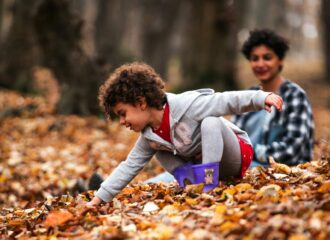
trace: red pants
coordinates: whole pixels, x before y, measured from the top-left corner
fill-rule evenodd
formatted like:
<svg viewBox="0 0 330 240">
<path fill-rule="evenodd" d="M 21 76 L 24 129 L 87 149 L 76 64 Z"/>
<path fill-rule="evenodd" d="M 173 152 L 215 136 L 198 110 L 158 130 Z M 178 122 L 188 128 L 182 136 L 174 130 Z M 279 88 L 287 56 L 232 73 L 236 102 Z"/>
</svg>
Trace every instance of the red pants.
<svg viewBox="0 0 330 240">
<path fill-rule="evenodd" d="M 238 136 L 237 137 L 239 142 L 241 153 L 241 162 L 242 160 L 241 167 L 241 176 L 242 178 L 245 174 L 245 173 L 249 167 L 252 161 L 253 155 L 253 149 L 251 145 L 246 143 Z"/>
</svg>

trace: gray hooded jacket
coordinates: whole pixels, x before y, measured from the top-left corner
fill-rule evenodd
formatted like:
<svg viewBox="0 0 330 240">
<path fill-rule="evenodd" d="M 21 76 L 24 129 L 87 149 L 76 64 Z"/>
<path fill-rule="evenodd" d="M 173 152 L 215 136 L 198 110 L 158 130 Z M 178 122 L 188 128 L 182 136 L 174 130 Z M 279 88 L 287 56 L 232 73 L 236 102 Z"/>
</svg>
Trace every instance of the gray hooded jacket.
<svg viewBox="0 0 330 240">
<path fill-rule="evenodd" d="M 190 91 L 179 94 L 166 93 L 170 114 L 170 134 L 172 143 L 168 142 L 164 140 L 152 131 L 151 127 L 146 127 L 142 132 L 126 160 L 121 162 L 113 171 L 101 185 L 100 189 L 96 192 L 96 196 L 106 202 L 111 201 L 143 168 L 155 154 L 166 151 L 171 152 L 178 157 L 169 159 L 175 167 L 185 163 L 185 159 L 193 159 L 196 155 L 201 153 L 201 136 L 200 127 L 203 119 L 210 116 L 219 117 L 230 114 L 237 114 L 245 112 L 263 110 L 266 96 L 270 94 L 269 92 L 257 91 L 247 90 L 249 91 L 232 91 L 220 93 L 216 93 L 211 89 L 201 89 L 194 91 Z M 227 120 L 223 119 L 226 124 L 239 136 L 246 142 L 251 144 L 248 135 L 242 130 Z M 174 168 L 166 170 L 170 171 Z"/>
</svg>

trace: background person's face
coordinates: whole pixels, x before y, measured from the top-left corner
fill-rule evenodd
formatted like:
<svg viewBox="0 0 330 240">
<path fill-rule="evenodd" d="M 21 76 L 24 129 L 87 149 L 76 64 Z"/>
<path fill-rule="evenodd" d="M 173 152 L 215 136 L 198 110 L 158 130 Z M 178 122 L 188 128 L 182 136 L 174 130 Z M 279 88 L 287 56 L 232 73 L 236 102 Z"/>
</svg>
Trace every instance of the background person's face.
<svg viewBox="0 0 330 240">
<path fill-rule="evenodd" d="M 267 82 L 271 81 L 279 76 L 282 63 L 282 62 L 272 49 L 264 45 L 260 45 L 253 48 L 250 55 L 250 60 L 249 60 L 251 68 L 255 76 L 262 82 Z"/>
</svg>

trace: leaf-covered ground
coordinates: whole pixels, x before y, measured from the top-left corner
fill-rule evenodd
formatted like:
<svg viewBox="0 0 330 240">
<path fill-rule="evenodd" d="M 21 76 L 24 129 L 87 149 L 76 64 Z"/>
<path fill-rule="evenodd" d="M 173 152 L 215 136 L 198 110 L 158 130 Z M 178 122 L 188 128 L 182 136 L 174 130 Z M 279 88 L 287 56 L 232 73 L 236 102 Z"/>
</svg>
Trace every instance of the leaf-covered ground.
<svg viewBox="0 0 330 240">
<path fill-rule="evenodd" d="M 136 140 L 137 135 L 122 128 L 116 123 L 110 124 L 95 117 L 60 116 L 52 114 L 55 95 L 47 98 L 23 97 L 14 92 L 2 91 L 0 97 L 0 239 L 170 239 L 288 239 L 292 240 L 309 239 L 330 239 L 330 148 L 327 138 L 318 139 L 315 148 L 314 161 L 291 168 L 274 162 L 271 168 L 255 168 L 249 171 L 244 179 L 221 182 L 219 187 L 208 193 L 201 193 L 201 185 L 192 185 L 183 190 L 178 188 L 176 184 L 155 184 L 143 185 L 142 181 L 163 171 L 154 160 L 146 166 L 143 172 L 110 203 L 102 205 L 96 209 L 85 209 L 85 203 L 93 197 L 93 192 L 78 193 L 75 187 L 78 179 L 88 179 L 95 170 L 105 177 L 124 158 Z M 323 109 L 314 113 L 324 132 L 329 130 L 328 120 L 329 110 Z"/>
</svg>

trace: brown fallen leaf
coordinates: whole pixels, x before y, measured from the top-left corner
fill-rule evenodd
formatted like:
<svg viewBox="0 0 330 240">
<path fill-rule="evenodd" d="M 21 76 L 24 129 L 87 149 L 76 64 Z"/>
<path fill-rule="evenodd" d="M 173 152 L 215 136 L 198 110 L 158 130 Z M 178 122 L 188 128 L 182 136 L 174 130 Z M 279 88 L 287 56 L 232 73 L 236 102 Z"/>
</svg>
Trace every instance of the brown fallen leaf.
<svg viewBox="0 0 330 240">
<path fill-rule="evenodd" d="M 187 185 L 185 188 L 186 193 L 187 191 L 187 195 L 193 196 L 198 195 L 203 193 L 204 184 L 202 183 L 200 184 L 195 184 Z"/>
<path fill-rule="evenodd" d="M 124 130 L 116 121 L 110 124 L 96 117 L 62 116 L 53 115 L 39 115 L 35 113 L 13 118 L 2 119 L 0 127 L 0 239 L 41 239 L 64 238 L 88 240 L 105 239 L 272 239 L 328 239 L 330 235 L 330 184 L 330 145 L 326 143 L 323 148 L 316 142 L 314 149 L 322 151 L 310 162 L 291 167 L 272 161 L 270 168 L 260 167 L 248 170 L 244 178 L 230 181 L 222 181 L 217 188 L 207 193 L 202 193 L 202 186 L 192 186 L 177 190 L 177 184 L 148 184 L 142 187 L 141 182 L 163 171 L 159 163 L 155 161 L 144 169 L 125 189 L 118 194 L 113 202 L 101 205 L 85 212 L 84 205 L 94 197 L 95 191 L 90 191 L 80 194 L 71 189 L 80 177 L 87 181 L 95 170 L 105 177 L 125 158 L 138 136 Z M 22 107 L 39 102 L 34 99 L 20 98 L 17 103 L 28 100 Z M 0 108 L 9 104 L 1 104 L 4 95 L 0 93 Z M 44 110 L 47 102 L 40 100 Z M 328 110 L 322 118 L 327 119 L 329 115 Z M 142 211 L 157 209 L 156 204 L 159 209 L 154 211 Z"/>
<path fill-rule="evenodd" d="M 279 195 L 279 190 L 280 192 L 281 188 L 279 185 L 274 184 L 270 184 L 268 185 L 263 187 L 257 192 L 256 197 L 259 198 L 271 198 L 278 199 Z"/>
<path fill-rule="evenodd" d="M 317 191 L 321 193 L 323 193 L 330 192 L 330 181 L 326 181 L 328 182 L 323 183 L 318 189 Z"/>
<path fill-rule="evenodd" d="M 73 219 L 74 218 L 73 214 L 68 211 L 64 209 L 59 209 L 61 210 L 56 210 L 52 212 L 47 216 L 45 222 L 44 220 L 44 225 L 47 227 L 54 227 L 62 224 L 68 221 Z"/>
<path fill-rule="evenodd" d="M 291 169 L 290 167 L 286 165 L 281 163 L 277 163 L 271 155 L 269 158 L 269 160 L 270 166 L 276 171 L 274 172 L 280 173 L 289 174 L 291 173 Z"/>
<path fill-rule="evenodd" d="M 159 209 L 158 205 L 153 202 L 147 202 L 144 207 L 143 210 L 143 212 L 154 212 L 159 210 Z"/>
<path fill-rule="evenodd" d="M 25 224 L 25 221 L 22 219 L 12 219 L 14 220 L 10 220 L 8 223 L 9 225 L 14 226 L 19 226 Z"/>
<path fill-rule="evenodd" d="M 78 226 L 72 226 L 68 228 L 63 232 L 59 232 L 58 235 L 58 236 L 62 237 L 69 238 L 80 236 L 86 233 L 85 232 L 83 228 L 84 227 Z"/>
</svg>

